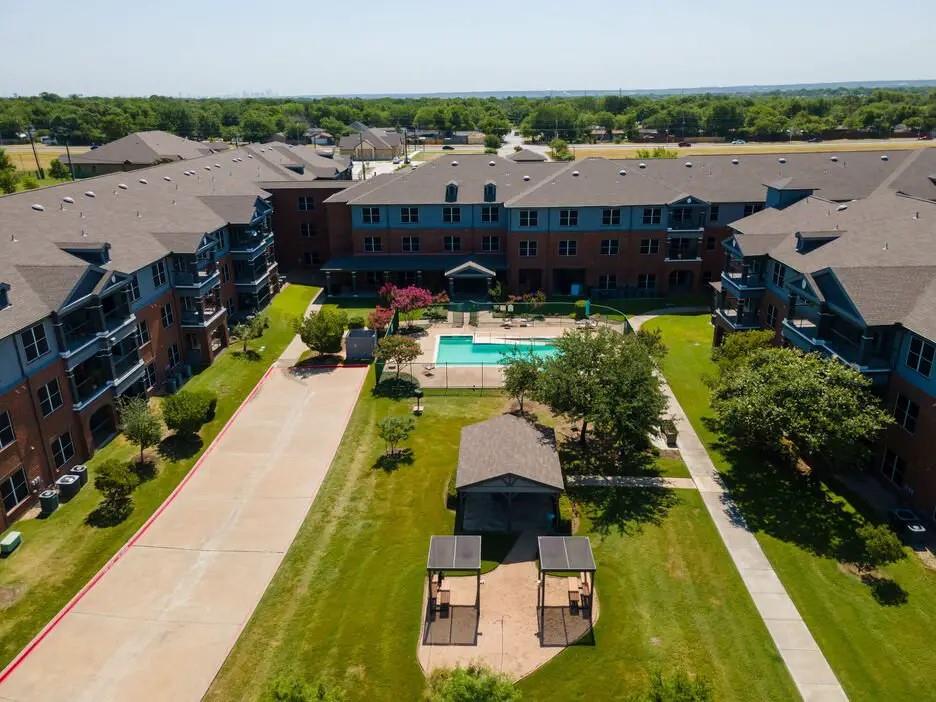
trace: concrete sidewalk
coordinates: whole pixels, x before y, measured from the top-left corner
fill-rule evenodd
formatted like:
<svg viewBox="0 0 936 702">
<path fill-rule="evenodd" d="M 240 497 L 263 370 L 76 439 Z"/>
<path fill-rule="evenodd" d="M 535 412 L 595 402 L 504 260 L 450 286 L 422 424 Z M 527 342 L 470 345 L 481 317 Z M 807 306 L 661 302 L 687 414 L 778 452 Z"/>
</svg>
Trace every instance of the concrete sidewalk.
<svg viewBox="0 0 936 702">
<path fill-rule="evenodd" d="M 134 700 L 194 701 L 201 699 L 254 610 L 304 520 L 331 463 L 367 373 L 367 368 L 322 369 L 297 377 L 287 368 L 296 349 L 291 346 L 241 408 L 155 519 L 149 523 L 56 622 L 46 629 L 41 638 L 0 687 L 0 699 L 20 702 Z"/>
</svg>

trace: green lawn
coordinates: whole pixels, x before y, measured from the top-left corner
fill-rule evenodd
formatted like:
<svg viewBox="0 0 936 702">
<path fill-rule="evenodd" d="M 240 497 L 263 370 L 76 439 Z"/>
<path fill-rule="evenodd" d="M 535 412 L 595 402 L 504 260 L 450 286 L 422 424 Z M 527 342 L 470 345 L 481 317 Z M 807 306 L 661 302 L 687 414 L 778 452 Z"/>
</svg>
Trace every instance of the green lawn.
<svg viewBox="0 0 936 702">
<path fill-rule="evenodd" d="M 125 521 L 115 527 L 97 528 L 86 525 L 85 519 L 99 503 L 100 497 L 91 484 L 47 519 L 22 520 L 12 527 L 23 533 L 23 545 L 10 557 L 0 563 L 0 668 L 8 662 L 136 531 L 180 481 L 267 369 L 294 336 L 289 321 L 303 311 L 319 289 L 307 286 L 289 285 L 273 300 L 268 311 L 271 324 L 262 338 L 250 342 L 253 349 L 266 348 L 254 361 L 242 356 L 236 344 L 222 354 L 213 365 L 191 379 L 186 385 L 186 389 L 209 390 L 218 395 L 216 417 L 201 430 L 202 447 L 193 455 L 175 460 L 160 457 L 157 477 L 141 485 L 134 493 L 135 510 Z M 95 467 L 109 458 L 131 459 L 136 450 L 119 436 L 94 456 L 89 465 L 92 481 Z"/>
<path fill-rule="evenodd" d="M 31 174 L 32 179 L 36 182 L 36 187 L 44 187 L 66 182 L 71 179 L 57 179 L 47 175 L 45 178 L 40 179 Z M 27 190 L 26 185 L 22 177 L 16 182 L 17 191 L 22 191 Z"/>
<path fill-rule="evenodd" d="M 719 470 L 724 474 L 737 503 L 852 701 L 931 699 L 933 692 L 929 671 L 936 669 L 936 648 L 932 644 L 932 633 L 936 628 L 936 573 L 928 570 L 913 556 L 883 570 L 887 580 L 875 587 L 863 583 L 840 565 L 854 545 L 854 530 L 863 520 L 851 503 L 825 485 L 813 485 L 788 472 L 776 470 L 757 459 L 722 446 L 704 419 L 709 415 L 709 393 L 701 379 L 716 372 L 710 360 L 711 327 L 707 315 L 664 317 L 649 323 L 662 330 L 669 352 L 663 367 L 669 382 Z"/>
<path fill-rule="evenodd" d="M 572 647 L 519 684 L 526 700 L 624 699 L 644 689 L 653 670 L 668 673 L 678 667 L 693 675 L 704 675 L 713 685 L 716 700 L 796 700 L 796 690 L 729 557 L 697 492 L 682 490 L 675 491 L 593 488 L 577 491 L 575 497 L 587 514 L 578 531 L 591 536 L 598 568 L 595 587 L 600 599 L 600 616 L 595 629 L 596 645 Z"/>
<path fill-rule="evenodd" d="M 631 316 L 643 314 L 649 311 L 670 307 L 707 307 L 711 301 L 709 295 L 694 295 L 676 295 L 664 298 L 593 298 L 592 303 L 592 314 L 606 316 L 612 319 L 622 320 L 624 315 Z M 614 313 L 617 312 L 623 313 L 623 315 Z"/>
<path fill-rule="evenodd" d="M 366 320 L 370 312 L 374 310 L 378 302 L 376 297 L 370 298 L 338 298 L 333 297 L 327 298 L 323 308 L 339 309 L 345 312 L 349 318 L 356 316 L 362 317 Z"/>
<path fill-rule="evenodd" d="M 329 474 L 287 557 L 205 699 L 264 699 L 272 680 L 282 675 L 311 679 L 324 674 L 347 692 L 348 700 L 419 699 L 425 682 L 416 659 L 426 549 L 430 534 L 452 532 L 453 514 L 445 509 L 446 488 L 455 468 L 461 427 L 496 414 L 508 404 L 504 396 L 431 396 L 411 440 L 412 461 L 389 471 L 377 466 L 383 447 L 376 435 L 375 422 L 388 414 L 407 414 L 410 403 L 372 395 L 373 375 L 363 390 Z M 595 647 L 574 648 L 522 683 L 526 700 L 578 698 L 584 674 L 594 699 L 610 700 L 626 690 L 642 688 L 653 669 L 679 667 L 711 677 L 721 699 L 756 700 L 794 698 L 792 685 L 696 493 L 628 490 L 584 490 L 579 494 L 590 517 L 582 521 L 583 532 L 593 534 L 601 570 L 597 580 L 603 608 Z M 485 571 L 494 566 L 509 549 L 511 539 L 486 537 L 483 558 Z"/>
</svg>

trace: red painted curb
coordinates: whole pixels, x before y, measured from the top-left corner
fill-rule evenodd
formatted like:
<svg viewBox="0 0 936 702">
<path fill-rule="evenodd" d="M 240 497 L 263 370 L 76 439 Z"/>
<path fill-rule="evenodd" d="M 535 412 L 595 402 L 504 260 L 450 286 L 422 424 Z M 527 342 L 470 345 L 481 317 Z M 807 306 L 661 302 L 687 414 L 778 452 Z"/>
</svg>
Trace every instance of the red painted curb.
<svg viewBox="0 0 936 702">
<path fill-rule="evenodd" d="M 146 532 L 152 524 L 176 498 L 186 484 L 198 470 L 204 461 L 246 405 L 256 394 L 276 367 L 275 363 L 270 366 L 245 399 L 241 403 L 190 470 L 165 500 L 137 531 L 86 584 L 0 673 L 0 686 L 54 629 L 60 622 Z"/>
</svg>

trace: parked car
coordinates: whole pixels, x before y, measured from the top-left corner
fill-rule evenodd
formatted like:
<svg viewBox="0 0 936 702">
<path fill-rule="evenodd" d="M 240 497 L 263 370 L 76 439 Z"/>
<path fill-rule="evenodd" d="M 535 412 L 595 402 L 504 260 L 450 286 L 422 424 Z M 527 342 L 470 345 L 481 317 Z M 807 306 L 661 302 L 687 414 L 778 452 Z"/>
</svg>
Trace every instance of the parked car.
<svg viewBox="0 0 936 702">
<path fill-rule="evenodd" d="M 922 545 L 926 538 L 926 529 L 919 518 L 913 510 L 906 508 L 895 508 L 890 511 L 889 515 L 889 519 L 891 526 L 900 538 L 907 543 L 911 545 Z"/>
<path fill-rule="evenodd" d="M 394 158 L 393 156 L 392 163 L 395 164 L 399 164 L 401 161 L 400 157 L 396 156 Z"/>
<path fill-rule="evenodd" d="M 927 134 L 923 134 L 918 137 L 919 140 L 930 140 L 931 138 L 931 136 Z"/>
<path fill-rule="evenodd" d="M 444 150 L 454 150 L 454 146 L 447 144 L 445 145 L 443 145 L 442 148 Z"/>
<path fill-rule="evenodd" d="M 680 141 L 678 144 L 679 147 L 691 147 L 692 145 L 690 142 L 686 141 Z"/>
<path fill-rule="evenodd" d="M 747 144 L 746 140 L 742 139 L 734 139 L 736 140 L 732 140 L 731 144 L 739 145 L 742 144 Z"/>
</svg>

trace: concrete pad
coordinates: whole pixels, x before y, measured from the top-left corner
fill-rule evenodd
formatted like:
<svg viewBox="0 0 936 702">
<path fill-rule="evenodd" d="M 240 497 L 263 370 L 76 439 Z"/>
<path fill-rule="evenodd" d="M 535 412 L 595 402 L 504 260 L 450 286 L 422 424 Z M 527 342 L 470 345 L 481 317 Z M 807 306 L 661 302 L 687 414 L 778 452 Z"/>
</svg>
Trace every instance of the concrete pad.
<svg viewBox="0 0 936 702">
<path fill-rule="evenodd" d="M 752 598 L 759 612 L 764 620 L 788 620 L 801 621 L 798 611 L 789 596 L 785 593 L 751 593 Z"/>
<path fill-rule="evenodd" d="M 282 559 L 282 554 L 275 553 L 211 552 L 168 549 L 133 548 L 108 573 L 107 577 L 77 604 L 74 611 L 80 613 L 153 620 L 244 625 Z M 238 587 L 230 587 L 230 582 L 236 582 Z"/>
<path fill-rule="evenodd" d="M 817 650 L 781 649 L 781 654 L 795 680 L 804 685 L 837 685 L 837 679 L 821 652 Z"/>
<path fill-rule="evenodd" d="M 239 499 L 250 497 L 266 498 L 281 497 L 311 497 L 315 495 L 324 477 L 322 471 L 308 471 L 309 452 L 282 452 L 275 462 L 266 461 L 262 456 L 228 451 L 219 453 L 192 478 L 186 488 L 186 496 L 191 497 L 209 497 Z"/>
<path fill-rule="evenodd" d="M 788 620 L 766 619 L 765 623 L 777 646 L 781 650 L 802 650 L 819 651 L 818 647 L 805 624 L 800 620 Z"/>
</svg>

